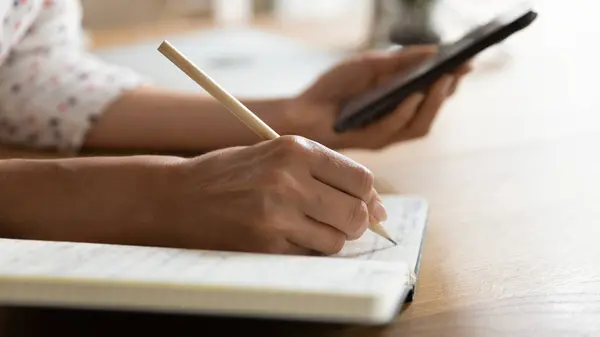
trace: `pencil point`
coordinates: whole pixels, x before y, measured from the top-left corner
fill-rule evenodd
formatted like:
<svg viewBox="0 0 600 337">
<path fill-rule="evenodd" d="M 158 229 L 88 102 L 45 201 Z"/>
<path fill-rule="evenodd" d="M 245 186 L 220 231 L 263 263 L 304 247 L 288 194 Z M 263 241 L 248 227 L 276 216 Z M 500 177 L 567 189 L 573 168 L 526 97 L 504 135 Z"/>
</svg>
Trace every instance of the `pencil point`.
<svg viewBox="0 0 600 337">
<path fill-rule="evenodd" d="M 370 226 L 370 229 L 383 238 L 386 239 L 395 245 L 397 245 L 397 244 L 390 236 L 385 230 L 381 224 L 382 223 L 375 223 Z"/>
</svg>

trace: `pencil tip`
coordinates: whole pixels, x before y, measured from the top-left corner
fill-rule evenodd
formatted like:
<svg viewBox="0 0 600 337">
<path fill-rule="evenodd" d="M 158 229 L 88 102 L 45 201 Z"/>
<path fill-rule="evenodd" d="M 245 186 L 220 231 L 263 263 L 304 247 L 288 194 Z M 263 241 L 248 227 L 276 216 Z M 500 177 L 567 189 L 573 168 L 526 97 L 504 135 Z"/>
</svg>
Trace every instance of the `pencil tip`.
<svg viewBox="0 0 600 337">
<path fill-rule="evenodd" d="M 381 237 L 386 239 L 395 245 L 397 245 L 397 242 L 394 241 L 384 229 L 379 222 L 375 224 L 371 225 L 371 230 L 380 235 Z"/>
</svg>

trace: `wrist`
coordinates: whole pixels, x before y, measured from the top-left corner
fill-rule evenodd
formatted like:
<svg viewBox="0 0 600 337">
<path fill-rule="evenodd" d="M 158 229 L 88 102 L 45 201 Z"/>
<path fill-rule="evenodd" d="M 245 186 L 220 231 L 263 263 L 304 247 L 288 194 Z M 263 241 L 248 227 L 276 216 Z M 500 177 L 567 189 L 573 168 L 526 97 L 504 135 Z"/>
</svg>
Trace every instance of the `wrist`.
<svg viewBox="0 0 600 337">
<path fill-rule="evenodd" d="M 282 119 L 286 125 L 284 134 L 301 136 L 317 142 L 331 149 L 336 150 L 344 146 L 336 138 L 334 133 L 326 129 L 332 127 L 323 123 L 328 120 L 322 115 L 328 113 L 327 108 L 324 109 L 322 105 L 316 104 L 313 102 L 308 102 L 301 97 L 286 101 L 283 108 L 285 112 L 282 117 Z M 325 112 L 319 113 L 321 111 Z"/>
<path fill-rule="evenodd" d="M 285 98 L 279 98 L 281 99 L 257 100 L 249 100 L 243 101 L 243 104 L 247 106 L 249 110 L 256 114 L 259 118 L 280 135 L 295 134 L 295 121 L 290 113 L 289 107 L 291 106 L 293 99 Z M 249 144 L 239 144 L 242 145 L 251 145 Z"/>
</svg>

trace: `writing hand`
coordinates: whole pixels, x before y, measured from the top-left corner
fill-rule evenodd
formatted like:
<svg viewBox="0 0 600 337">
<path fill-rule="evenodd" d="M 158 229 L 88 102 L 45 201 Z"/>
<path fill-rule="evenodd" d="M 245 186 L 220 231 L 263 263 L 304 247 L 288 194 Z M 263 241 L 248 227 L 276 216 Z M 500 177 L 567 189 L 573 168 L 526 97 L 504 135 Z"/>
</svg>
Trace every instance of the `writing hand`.
<svg viewBox="0 0 600 337">
<path fill-rule="evenodd" d="M 374 178 L 371 172 L 361 165 L 340 154 L 317 143 L 298 136 L 284 136 L 249 147 L 228 148 L 178 163 L 175 167 L 170 167 L 168 200 L 162 204 L 163 212 L 172 224 L 172 240 L 178 241 L 175 245 L 208 249 L 261 252 L 283 254 L 301 254 L 315 252 L 326 254 L 336 254 L 341 250 L 346 240 L 355 240 L 361 236 L 372 221 L 385 221 L 386 214 L 373 187 Z"/>
</svg>

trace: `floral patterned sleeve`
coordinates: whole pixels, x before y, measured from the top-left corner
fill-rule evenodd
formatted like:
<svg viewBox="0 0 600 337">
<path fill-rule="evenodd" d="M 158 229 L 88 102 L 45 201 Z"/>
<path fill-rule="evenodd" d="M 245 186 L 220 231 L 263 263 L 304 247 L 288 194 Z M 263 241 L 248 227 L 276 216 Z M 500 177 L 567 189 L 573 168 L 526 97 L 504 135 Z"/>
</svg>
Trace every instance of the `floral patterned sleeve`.
<svg viewBox="0 0 600 337">
<path fill-rule="evenodd" d="M 104 110 L 126 90 L 137 87 L 148 81 L 129 69 L 107 64 L 85 51 L 82 44 L 81 6 L 78 0 L 15 0 L 4 19 L 3 26 L 3 37 L 11 36 L 12 44 L 3 62 L 0 58 L 0 141 L 36 147 L 47 147 L 70 152 L 77 152 L 81 147 L 87 133 L 95 122 L 100 118 Z"/>
</svg>

